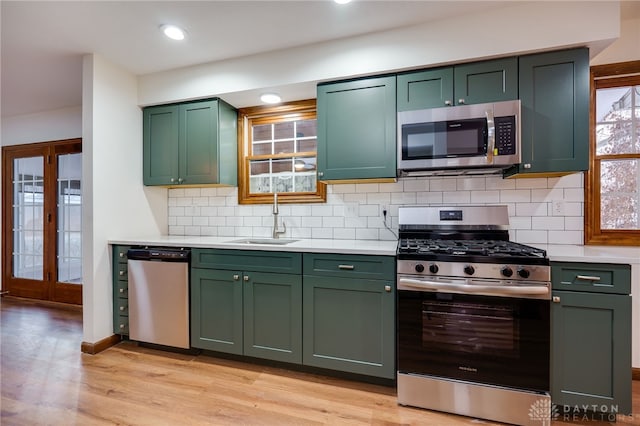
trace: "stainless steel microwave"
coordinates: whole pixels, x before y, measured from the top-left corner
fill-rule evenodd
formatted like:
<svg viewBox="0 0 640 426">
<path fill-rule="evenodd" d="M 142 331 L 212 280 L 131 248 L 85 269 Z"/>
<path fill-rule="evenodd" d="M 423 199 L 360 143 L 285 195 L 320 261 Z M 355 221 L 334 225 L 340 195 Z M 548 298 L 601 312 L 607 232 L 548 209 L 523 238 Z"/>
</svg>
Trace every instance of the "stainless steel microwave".
<svg viewBox="0 0 640 426">
<path fill-rule="evenodd" d="M 437 174 L 441 171 L 445 174 L 463 169 L 479 172 L 483 170 L 496 171 L 521 162 L 520 122 L 520 100 L 407 111 L 398 112 L 398 144 L 397 167 L 399 176 Z"/>
</svg>

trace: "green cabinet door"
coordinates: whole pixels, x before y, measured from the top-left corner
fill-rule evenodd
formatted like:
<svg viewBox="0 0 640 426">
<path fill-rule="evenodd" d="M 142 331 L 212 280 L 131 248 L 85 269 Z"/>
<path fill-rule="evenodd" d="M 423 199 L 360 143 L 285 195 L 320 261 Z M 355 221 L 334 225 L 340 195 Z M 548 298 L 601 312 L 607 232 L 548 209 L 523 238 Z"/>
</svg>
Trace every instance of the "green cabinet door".
<svg viewBox="0 0 640 426">
<path fill-rule="evenodd" d="M 178 152 L 179 128 L 180 114 L 178 105 L 148 107 L 143 110 L 143 180 L 145 185 L 168 185 L 173 183 L 179 175 Z"/>
<path fill-rule="evenodd" d="M 454 85 L 453 80 L 453 67 L 447 67 L 400 74 L 397 77 L 397 111 L 417 110 L 421 109 L 441 107 L 452 105 L 454 96 L 453 89 Z"/>
<path fill-rule="evenodd" d="M 321 181 L 377 178 L 396 178 L 396 76 L 386 76 L 338 83 L 322 84 L 317 87 L 318 177 Z"/>
<path fill-rule="evenodd" d="M 237 185 L 237 152 L 236 111 L 229 105 L 218 99 L 186 103 L 149 107 L 143 109 L 143 180 L 145 185 L 191 185 L 214 184 Z"/>
<path fill-rule="evenodd" d="M 301 364 L 302 360 L 302 279 L 300 275 L 251 272 L 245 272 L 243 276 L 244 286 L 244 355 L 267 359 Z"/>
<path fill-rule="evenodd" d="M 564 291 L 554 291 L 552 307 L 552 349 L 551 372 L 551 394 L 553 403 L 560 406 L 581 407 L 585 406 L 598 407 L 598 411 L 617 409 L 620 414 L 631 414 L 631 296 L 620 295 Z"/>
<path fill-rule="evenodd" d="M 507 176 L 519 173 L 532 173 L 561 174 L 587 170 L 589 165 L 589 49 L 583 48 L 523 56 L 519 58 L 519 90 L 522 110 L 521 127 L 522 163 L 508 171 Z"/>
<path fill-rule="evenodd" d="M 499 59 L 458 65 L 454 66 L 454 103 L 458 105 L 465 104 L 473 104 L 504 101 L 518 99 L 518 64 L 517 57 Z"/>
<path fill-rule="evenodd" d="M 125 335 L 129 335 L 128 299 L 128 273 L 127 252 L 130 246 L 124 246 L 114 245 L 112 248 L 112 272 L 113 298 L 112 302 L 113 310 L 113 330 L 114 334 Z"/>
<path fill-rule="evenodd" d="M 243 354 L 243 288 L 240 271 L 218 270 L 209 269 L 191 268 L 191 314 L 191 347 L 235 354 Z"/>
<path fill-rule="evenodd" d="M 399 74 L 397 78 L 397 110 L 402 111 L 441 107 L 455 105 L 485 103 L 518 99 L 518 66 L 517 57 L 510 57 L 501 59 L 463 64 L 450 67 L 424 70 Z"/>
<path fill-rule="evenodd" d="M 304 275 L 303 306 L 303 323 L 304 331 L 303 354 L 303 364 L 318 367 L 390 379 L 395 378 L 395 286 L 393 281 L 357 279 Z"/>
</svg>

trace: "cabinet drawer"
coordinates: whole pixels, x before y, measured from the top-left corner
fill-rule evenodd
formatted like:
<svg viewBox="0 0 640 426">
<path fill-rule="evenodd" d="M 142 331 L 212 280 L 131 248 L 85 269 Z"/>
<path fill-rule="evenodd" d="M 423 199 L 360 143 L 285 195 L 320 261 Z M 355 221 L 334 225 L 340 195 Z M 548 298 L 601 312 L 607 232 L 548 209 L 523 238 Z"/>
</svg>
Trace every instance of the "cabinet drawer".
<svg viewBox="0 0 640 426">
<path fill-rule="evenodd" d="M 127 298 L 128 296 L 128 281 L 124 280 L 119 280 L 117 283 L 116 293 L 116 297 L 123 298 Z"/>
<path fill-rule="evenodd" d="M 288 273 L 293 274 L 300 274 L 302 270 L 301 259 L 301 254 L 297 253 L 273 251 L 267 251 L 211 249 L 192 249 L 192 267 L 214 269 L 236 270 L 260 272 Z"/>
<path fill-rule="evenodd" d="M 359 278 L 389 280 L 395 280 L 395 257 L 387 256 L 351 255 L 304 253 L 303 262 L 303 270 L 305 275 L 328 276 L 354 278 Z"/>
<path fill-rule="evenodd" d="M 119 334 L 129 335 L 129 320 L 128 316 L 118 316 L 117 321 L 117 322 L 114 327 L 115 332 Z"/>
<path fill-rule="evenodd" d="M 631 290 L 631 270 L 630 265 L 617 264 L 585 263 L 551 262 L 552 272 L 552 286 L 553 290 L 562 290 L 621 294 L 630 294 Z"/>
<path fill-rule="evenodd" d="M 118 300 L 118 304 L 116 308 L 119 315 L 121 316 L 123 315 L 128 316 L 128 298 L 119 298 Z"/>
<path fill-rule="evenodd" d="M 128 251 L 130 247 L 128 246 L 114 246 L 114 253 L 115 261 L 119 263 L 123 263 L 126 264 L 127 260 L 127 251 Z"/>
</svg>

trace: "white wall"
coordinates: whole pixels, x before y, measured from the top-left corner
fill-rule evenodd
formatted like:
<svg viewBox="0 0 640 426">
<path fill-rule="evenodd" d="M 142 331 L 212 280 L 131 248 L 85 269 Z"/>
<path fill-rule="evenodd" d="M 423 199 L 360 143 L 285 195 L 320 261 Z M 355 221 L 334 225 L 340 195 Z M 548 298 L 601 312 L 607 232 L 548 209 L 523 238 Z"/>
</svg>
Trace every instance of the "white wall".
<svg viewBox="0 0 640 426">
<path fill-rule="evenodd" d="M 155 235 L 167 233 L 167 190 L 163 188 L 150 188 L 142 186 L 142 113 L 137 104 L 137 84 L 135 76 L 110 63 L 98 55 L 86 55 L 83 60 L 83 183 L 84 187 L 83 214 L 83 338 L 85 342 L 93 343 L 112 335 L 112 284 L 111 263 L 108 239 L 136 235 Z"/>
<path fill-rule="evenodd" d="M 205 64 L 139 77 L 139 104 L 146 105 L 210 96 L 219 96 L 236 107 L 257 105 L 257 95 L 252 97 L 237 92 L 251 91 L 272 86 L 293 85 L 297 97 L 284 100 L 315 98 L 315 82 L 397 70 L 468 61 L 476 59 L 587 44 L 598 41 L 600 45 L 611 43 L 620 33 L 619 4 L 610 2 L 514 2 L 513 6 L 436 22 L 432 22 L 390 31 L 251 56 L 222 62 Z"/>
<path fill-rule="evenodd" d="M 627 19 L 623 16 L 621 22 L 621 33 L 620 38 L 615 41 L 603 51 L 591 60 L 591 65 L 599 65 L 630 61 L 636 60 L 640 60 L 640 18 L 631 19 Z"/>
<path fill-rule="evenodd" d="M 82 106 L 71 107 L 29 114 L 7 117 L 2 117 L 2 124 L 1 128 L 2 136 L 2 146 L 15 145 L 69 139 L 82 137 Z"/>
</svg>

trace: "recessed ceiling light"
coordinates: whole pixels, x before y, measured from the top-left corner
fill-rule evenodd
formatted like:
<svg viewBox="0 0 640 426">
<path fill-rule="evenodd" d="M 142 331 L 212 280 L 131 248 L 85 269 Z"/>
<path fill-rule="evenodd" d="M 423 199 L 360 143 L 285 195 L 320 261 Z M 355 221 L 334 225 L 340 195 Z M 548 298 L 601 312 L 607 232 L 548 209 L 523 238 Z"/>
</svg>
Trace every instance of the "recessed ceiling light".
<svg viewBox="0 0 640 426">
<path fill-rule="evenodd" d="M 346 4 L 352 1 L 350 0 L 334 0 L 335 3 L 340 4 Z"/>
<path fill-rule="evenodd" d="M 273 104 L 281 102 L 281 98 L 278 94 L 274 93 L 264 93 L 266 94 L 262 94 L 260 98 L 262 102 L 264 102 L 269 104 Z"/>
<path fill-rule="evenodd" d="M 186 34 L 184 30 L 174 25 L 161 25 L 160 29 L 161 29 L 165 36 L 174 40 L 182 40 L 184 39 Z"/>
</svg>

